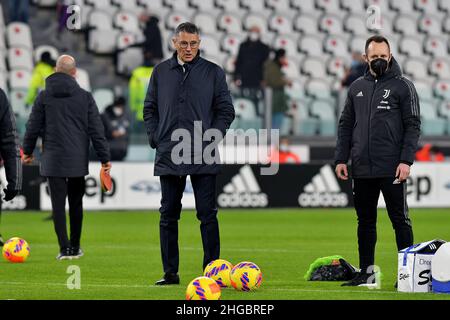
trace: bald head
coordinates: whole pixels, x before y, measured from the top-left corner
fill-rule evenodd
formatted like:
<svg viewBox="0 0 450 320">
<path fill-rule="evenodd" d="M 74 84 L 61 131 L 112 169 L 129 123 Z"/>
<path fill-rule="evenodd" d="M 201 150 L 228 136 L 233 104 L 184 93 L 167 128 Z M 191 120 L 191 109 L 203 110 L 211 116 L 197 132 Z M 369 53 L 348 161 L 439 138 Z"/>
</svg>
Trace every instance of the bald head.
<svg viewBox="0 0 450 320">
<path fill-rule="evenodd" d="M 56 66 L 56 72 L 59 72 L 67 74 L 73 76 L 75 76 L 76 72 L 76 64 L 75 60 L 72 56 L 66 55 L 62 55 L 57 59 Z"/>
</svg>

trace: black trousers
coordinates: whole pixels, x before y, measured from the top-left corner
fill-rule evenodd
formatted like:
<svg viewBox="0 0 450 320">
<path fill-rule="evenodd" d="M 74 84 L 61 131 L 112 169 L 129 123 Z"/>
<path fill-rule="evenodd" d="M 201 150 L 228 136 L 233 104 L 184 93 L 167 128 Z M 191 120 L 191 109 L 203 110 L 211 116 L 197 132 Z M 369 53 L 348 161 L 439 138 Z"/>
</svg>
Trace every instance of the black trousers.
<svg viewBox="0 0 450 320">
<path fill-rule="evenodd" d="M 160 211 L 160 240 L 163 269 L 165 273 L 178 273 L 179 263 L 178 230 L 178 221 L 180 217 L 182 206 L 181 201 L 186 184 L 186 176 L 161 176 L 160 178 L 162 195 Z M 216 194 L 216 175 L 191 175 L 191 180 L 193 188 L 197 214 L 197 218 L 201 221 L 200 228 L 204 252 L 203 265 L 203 269 L 210 262 L 219 258 L 220 254 L 220 244 L 219 229 L 217 217 Z"/>
<path fill-rule="evenodd" d="M 377 238 L 376 221 L 377 223 L 377 207 L 379 196 L 381 191 L 385 200 L 387 211 L 395 232 L 397 247 L 400 250 L 413 245 L 413 234 L 411 221 L 409 216 L 406 195 L 406 183 L 397 184 L 393 184 L 394 178 L 377 178 L 373 179 L 353 179 L 353 194 L 355 207 L 358 219 L 358 240 L 360 267 L 363 273 L 370 266 L 374 265 L 375 257 L 375 249 Z"/>
<path fill-rule="evenodd" d="M 78 248 L 80 247 L 80 242 L 82 229 L 83 213 L 83 206 L 82 201 L 85 191 L 85 177 L 70 178 L 50 177 L 48 178 L 53 214 L 54 225 L 61 251 L 71 247 Z M 70 240 L 68 237 L 66 221 L 66 209 L 65 211 L 66 198 L 68 198 L 69 206 L 70 230 Z"/>
</svg>

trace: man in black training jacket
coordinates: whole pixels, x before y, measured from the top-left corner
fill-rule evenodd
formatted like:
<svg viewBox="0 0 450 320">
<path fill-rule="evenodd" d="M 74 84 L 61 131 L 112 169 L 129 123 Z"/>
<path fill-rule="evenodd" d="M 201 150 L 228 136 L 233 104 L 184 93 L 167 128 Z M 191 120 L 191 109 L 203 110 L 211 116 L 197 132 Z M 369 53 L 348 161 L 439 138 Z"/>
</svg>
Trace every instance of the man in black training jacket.
<svg viewBox="0 0 450 320">
<path fill-rule="evenodd" d="M 157 149 L 154 175 L 160 176 L 162 197 L 160 211 L 160 242 L 164 273 L 164 277 L 156 285 L 179 284 L 178 268 L 179 264 L 178 235 L 178 223 L 182 207 L 181 200 L 185 188 L 187 175 L 190 175 L 196 204 L 197 218 L 202 222 L 200 227 L 204 251 L 203 268 L 211 261 L 219 258 L 220 252 L 219 230 L 217 217 L 216 192 L 216 176 L 219 172 L 219 163 L 206 164 L 201 154 L 207 143 L 200 141 L 200 152 L 183 150 L 183 159 L 189 160 L 178 164 L 171 153 L 179 143 L 172 138 L 173 133 L 184 131 L 194 140 L 194 131 L 201 136 L 207 129 L 217 129 L 223 137 L 234 119 L 234 108 L 222 68 L 200 57 L 199 52 L 200 38 L 198 28 L 190 23 L 183 23 L 177 27 L 173 41 L 176 51 L 172 58 L 161 63 L 155 68 L 151 78 L 144 107 L 144 119 L 151 147 Z M 193 123 L 196 121 L 201 122 L 200 126 Z"/>
<path fill-rule="evenodd" d="M 98 108 L 91 94 L 80 87 L 74 78 L 76 74 L 76 64 L 74 58 L 65 54 L 57 60 L 56 73 L 46 78 L 46 89 L 40 93 L 35 102 L 28 122 L 24 142 L 24 161 L 27 165 L 33 161 L 33 152 L 38 136 L 42 135 L 43 143 L 43 151 L 40 166 L 40 174 L 48 179 L 53 213 L 53 218 L 60 249 L 57 259 L 62 260 L 78 258 L 82 256 L 83 252 L 80 248 L 83 214 L 82 198 L 85 192 L 85 177 L 88 173 L 88 166 L 89 146 L 91 141 L 104 168 L 109 172 L 111 167 L 110 160 L 110 154 Z M 67 234 L 65 209 L 66 197 L 68 197 L 70 222 L 70 241 Z"/>
<path fill-rule="evenodd" d="M 344 286 L 367 286 L 374 285 L 373 268 L 377 235 L 376 230 L 377 206 L 380 190 L 383 194 L 388 213 L 396 235 L 397 248 L 400 250 L 413 245 L 413 232 L 407 204 L 406 180 L 410 174 L 410 167 L 414 161 L 420 134 L 420 115 L 419 98 L 412 82 L 403 77 L 399 65 L 391 54 L 389 42 L 383 36 L 373 36 L 366 41 L 366 60 L 369 66 L 365 75 L 357 80 L 350 86 L 345 106 L 339 124 L 337 143 L 335 157 L 337 175 L 339 179 L 348 180 L 347 162 L 351 155 L 354 203 L 358 219 L 358 242 L 361 273 Z"/>
</svg>

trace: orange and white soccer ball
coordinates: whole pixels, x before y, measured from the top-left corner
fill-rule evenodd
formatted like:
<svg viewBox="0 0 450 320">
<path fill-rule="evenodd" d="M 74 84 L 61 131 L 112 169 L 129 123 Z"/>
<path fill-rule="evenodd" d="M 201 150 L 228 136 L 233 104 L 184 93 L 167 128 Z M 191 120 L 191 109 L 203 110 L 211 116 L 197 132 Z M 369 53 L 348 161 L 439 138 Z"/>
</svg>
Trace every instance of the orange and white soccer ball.
<svg viewBox="0 0 450 320">
<path fill-rule="evenodd" d="M 241 262 L 236 265 L 232 270 L 230 274 L 231 282 L 232 286 L 237 290 L 242 291 L 250 291 L 258 289 L 260 287 L 262 280 L 262 273 L 259 267 L 255 263 L 244 261 L 246 262 Z"/>
<path fill-rule="evenodd" d="M 203 277 L 198 277 L 191 281 L 187 288 L 186 293 L 186 300 L 219 300 L 221 296 L 221 290 L 219 285 L 212 279 L 207 277 L 201 276 Z"/>
<path fill-rule="evenodd" d="M 230 275 L 233 265 L 228 261 L 222 259 L 218 259 L 209 263 L 205 268 L 204 272 L 204 276 L 208 277 L 216 281 L 218 285 L 222 288 L 231 287 L 231 282 Z"/>
<path fill-rule="evenodd" d="M 30 248 L 27 242 L 23 239 L 16 237 L 14 237 L 5 242 L 3 249 L 3 255 L 5 259 L 13 263 L 21 263 L 26 261 L 30 253 Z"/>
</svg>

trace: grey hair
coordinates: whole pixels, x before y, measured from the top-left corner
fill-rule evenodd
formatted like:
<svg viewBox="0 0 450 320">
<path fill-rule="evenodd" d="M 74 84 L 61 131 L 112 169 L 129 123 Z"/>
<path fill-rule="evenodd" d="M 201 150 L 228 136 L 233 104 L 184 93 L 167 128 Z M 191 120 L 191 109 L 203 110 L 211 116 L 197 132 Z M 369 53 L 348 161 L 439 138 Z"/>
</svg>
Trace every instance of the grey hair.
<svg viewBox="0 0 450 320">
<path fill-rule="evenodd" d="M 183 32 L 191 34 L 200 34 L 198 27 L 194 24 L 189 22 L 184 22 L 177 26 L 176 30 L 175 31 L 175 36 L 179 36 L 180 33 Z"/>
</svg>

